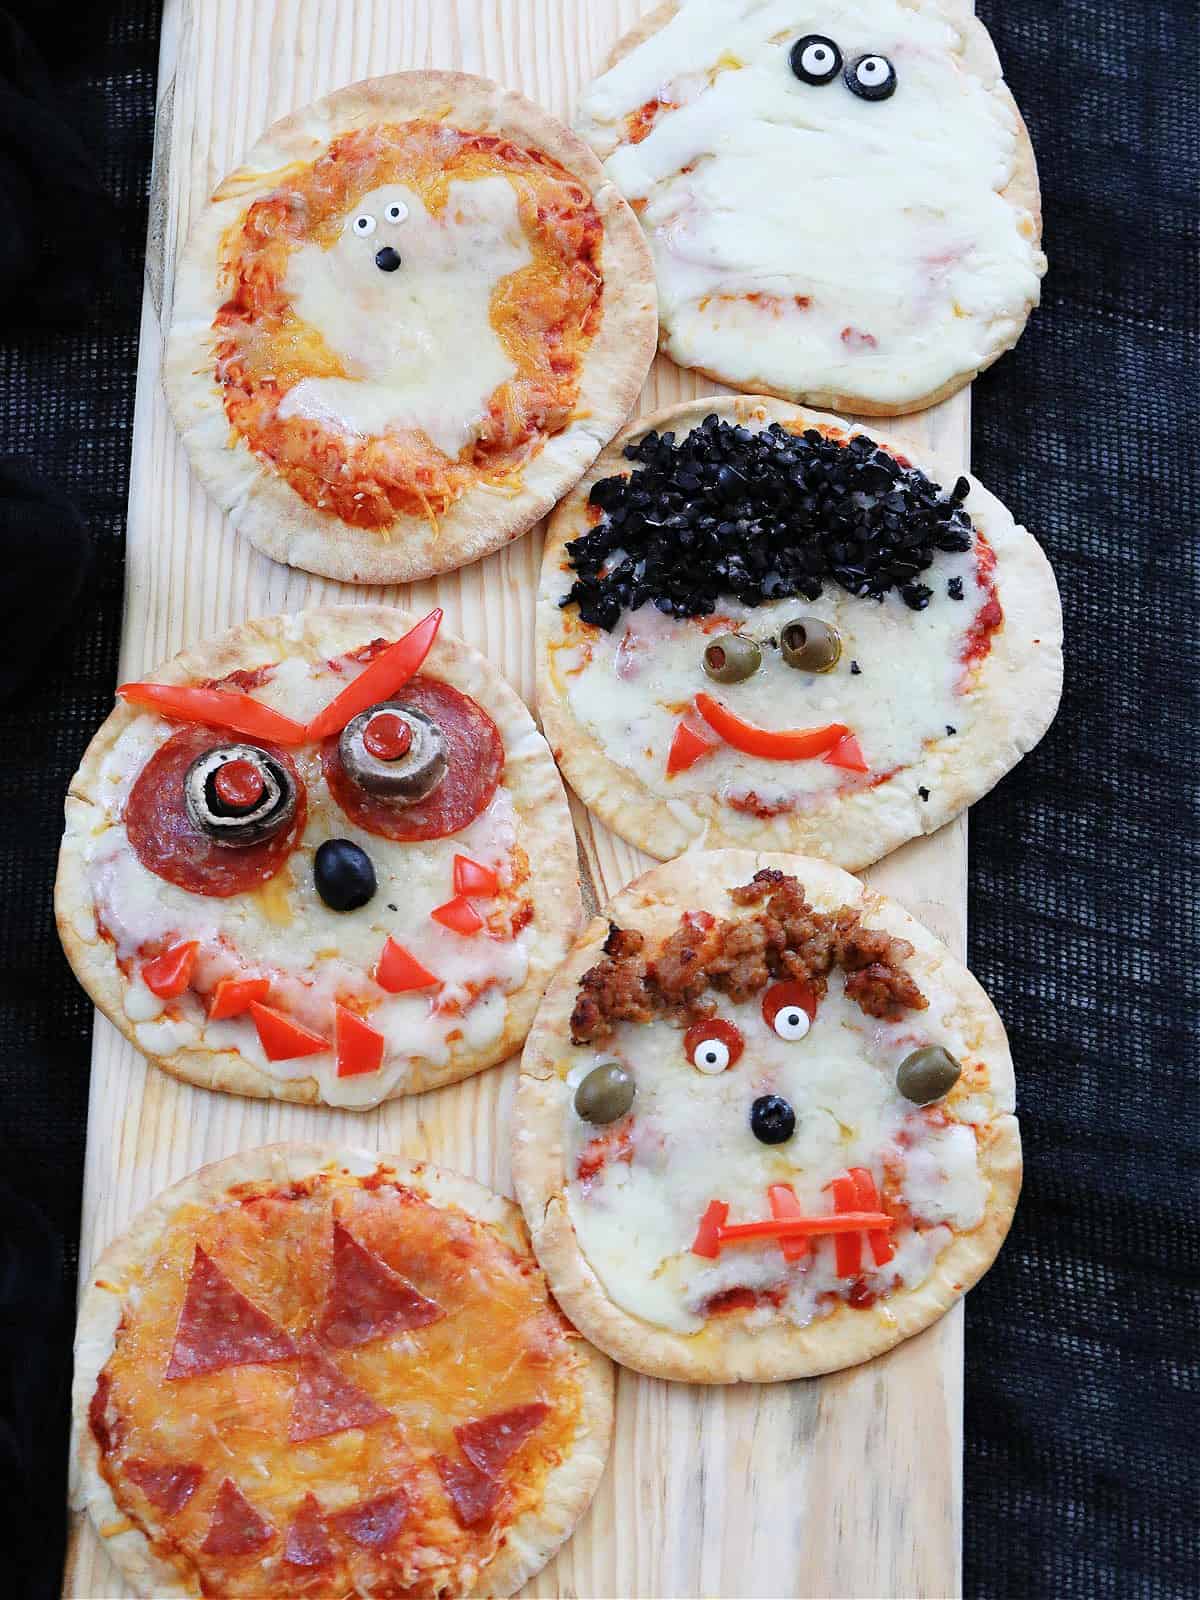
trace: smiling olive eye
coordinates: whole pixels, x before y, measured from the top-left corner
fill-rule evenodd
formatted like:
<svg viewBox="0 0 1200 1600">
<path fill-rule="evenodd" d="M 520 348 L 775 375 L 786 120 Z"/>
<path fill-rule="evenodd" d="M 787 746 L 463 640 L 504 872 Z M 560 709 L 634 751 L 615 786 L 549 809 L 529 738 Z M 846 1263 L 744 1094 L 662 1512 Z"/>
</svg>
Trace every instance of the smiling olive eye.
<svg viewBox="0 0 1200 1600">
<path fill-rule="evenodd" d="M 798 39 L 790 51 L 789 60 L 792 72 L 802 81 L 814 85 L 822 85 L 831 81 L 842 67 L 842 56 L 839 48 L 833 40 L 825 36 L 811 34 Z"/>
<path fill-rule="evenodd" d="M 859 57 L 847 66 L 844 75 L 845 84 L 856 96 L 869 101 L 878 101 L 891 97 L 897 86 L 897 78 L 894 67 L 887 57 L 877 54 L 868 54 Z"/>
<path fill-rule="evenodd" d="M 386 207 L 385 216 L 389 222 L 398 223 L 406 219 L 409 213 L 408 208 L 403 202 L 393 202 Z"/>
<path fill-rule="evenodd" d="M 815 994 L 809 985 L 798 980 L 772 985 L 763 995 L 762 1014 L 767 1024 L 778 1037 L 787 1042 L 797 1042 L 807 1035 L 815 1016 L 817 1003 Z"/>
<path fill-rule="evenodd" d="M 704 1075 L 718 1075 L 737 1062 L 744 1050 L 744 1042 L 741 1032 L 735 1025 L 720 1018 L 708 1018 L 692 1025 L 683 1037 L 686 1057 Z"/>
<path fill-rule="evenodd" d="M 368 236 L 374 232 L 377 226 L 375 218 L 368 214 L 360 214 L 354 220 L 352 226 L 355 233 L 360 236 Z"/>
</svg>

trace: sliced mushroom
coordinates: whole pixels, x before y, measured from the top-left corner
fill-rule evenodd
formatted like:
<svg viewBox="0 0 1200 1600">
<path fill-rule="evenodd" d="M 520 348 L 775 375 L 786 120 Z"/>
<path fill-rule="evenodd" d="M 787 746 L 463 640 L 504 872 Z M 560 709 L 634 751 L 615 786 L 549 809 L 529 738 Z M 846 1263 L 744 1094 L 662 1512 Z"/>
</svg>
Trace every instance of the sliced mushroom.
<svg viewBox="0 0 1200 1600">
<path fill-rule="evenodd" d="M 399 700 L 375 704 L 351 720 L 340 735 L 339 751 L 345 772 L 364 790 L 399 805 L 409 805 L 428 796 L 444 778 L 448 763 L 445 738 L 437 724 L 425 713 Z M 403 738 L 403 728 L 407 728 L 408 739 Z"/>
<path fill-rule="evenodd" d="M 297 804 L 296 787 L 285 770 L 263 750 L 248 744 L 219 745 L 195 758 L 184 777 L 186 811 L 195 827 L 217 844 L 234 848 L 252 845 L 275 835 L 293 821 Z"/>
</svg>

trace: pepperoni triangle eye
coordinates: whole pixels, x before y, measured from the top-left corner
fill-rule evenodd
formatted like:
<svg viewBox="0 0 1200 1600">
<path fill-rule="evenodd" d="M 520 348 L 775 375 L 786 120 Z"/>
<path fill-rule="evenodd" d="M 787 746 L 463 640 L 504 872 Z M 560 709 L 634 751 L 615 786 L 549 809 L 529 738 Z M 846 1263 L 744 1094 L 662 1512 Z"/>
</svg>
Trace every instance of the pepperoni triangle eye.
<svg viewBox="0 0 1200 1600">
<path fill-rule="evenodd" d="M 817 1004 L 816 997 L 809 984 L 797 981 L 774 984 L 765 992 L 762 1002 L 762 1014 L 767 1024 L 778 1037 L 788 1042 L 797 1042 L 806 1036 L 815 1017 Z"/>
<path fill-rule="evenodd" d="M 704 1075 L 718 1075 L 737 1062 L 744 1050 L 743 1036 L 735 1025 L 721 1018 L 709 1018 L 692 1025 L 684 1035 L 684 1048 L 687 1059 Z"/>
</svg>

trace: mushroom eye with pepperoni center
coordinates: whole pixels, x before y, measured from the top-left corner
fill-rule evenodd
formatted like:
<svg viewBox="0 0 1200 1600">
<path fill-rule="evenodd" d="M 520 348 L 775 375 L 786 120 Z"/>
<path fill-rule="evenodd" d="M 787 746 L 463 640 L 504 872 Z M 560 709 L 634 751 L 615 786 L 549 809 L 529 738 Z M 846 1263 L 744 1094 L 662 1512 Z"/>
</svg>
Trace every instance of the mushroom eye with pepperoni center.
<svg viewBox="0 0 1200 1600">
<path fill-rule="evenodd" d="M 736 1025 L 722 1018 L 715 1017 L 702 1020 L 689 1027 L 684 1037 L 684 1051 L 689 1062 L 705 1075 L 716 1076 L 736 1064 L 744 1049 L 743 1035 Z"/>
</svg>

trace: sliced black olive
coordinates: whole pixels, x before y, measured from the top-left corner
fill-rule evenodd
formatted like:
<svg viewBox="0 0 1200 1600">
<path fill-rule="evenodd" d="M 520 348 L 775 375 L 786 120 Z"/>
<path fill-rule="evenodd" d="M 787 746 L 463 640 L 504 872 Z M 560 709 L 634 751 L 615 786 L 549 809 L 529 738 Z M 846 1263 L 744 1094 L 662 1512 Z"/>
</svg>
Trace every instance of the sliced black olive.
<svg viewBox="0 0 1200 1600">
<path fill-rule="evenodd" d="M 377 703 L 351 720 L 340 735 L 339 751 L 345 772 L 364 790 L 399 805 L 409 805 L 427 796 L 444 778 L 448 765 L 445 738 L 435 722 L 424 712 L 397 700 Z M 393 736 L 401 725 L 406 726 L 410 737 L 406 746 Z"/>
<path fill-rule="evenodd" d="M 828 37 L 810 33 L 797 40 L 790 51 L 789 62 L 792 71 L 799 80 L 812 85 L 822 85 L 831 81 L 842 67 L 842 54 L 836 43 Z"/>
<path fill-rule="evenodd" d="M 401 265 L 401 255 L 390 245 L 379 249 L 375 256 L 375 264 L 382 272 L 395 272 Z"/>
<path fill-rule="evenodd" d="M 827 672 L 835 666 L 841 654 L 841 641 L 838 631 L 817 617 L 805 617 L 792 619 L 780 630 L 780 647 L 785 662 L 791 667 L 812 672 Z"/>
<path fill-rule="evenodd" d="M 781 1096 L 770 1094 L 756 1098 L 751 1108 L 750 1123 L 753 1134 L 761 1142 L 767 1145 L 776 1145 L 787 1141 L 793 1136 L 796 1124 L 795 1112 L 789 1102 Z"/>
<path fill-rule="evenodd" d="M 945 1096 L 959 1080 L 962 1070 L 960 1063 L 941 1046 L 924 1046 L 910 1053 L 901 1063 L 897 1071 L 897 1088 L 905 1098 L 918 1105 L 928 1104 Z"/>
<path fill-rule="evenodd" d="M 297 802 L 295 787 L 287 772 L 263 750 L 248 744 L 219 745 L 195 758 L 184 777 L 185 805 L 192 824 L 217 844 L 235 848 L 248 846 L 272 837 L 294 820 Z"/>
<path fill-rule="evenodd" d="M 574 1108 L 581 1119 L 596 1125 L 605 1125 L 617 1120 L 628 1112 L 633 1102 L 636 1090 L 633 1078 L 618 1061 L 606 1061 L 591 1069 L 577 1086 L 574 1098 Z"/>
<path fill-rule="evenodd" d="M 376 876 L 371 860 L 363 849 L 349 840 L 335 839 L 325 841 L 316 852 L 314 860 L 314 882 L 318 893 L 328 908 L 341 912 L 356 910 L 370 901 L 376 891 Z"/>
<path fill-rule="evenodd" d="M 857 58 L 846 67 L 844 74 L 845 85 L 857 96 L 869 101 L 879 101 L 891 97 L 897 86 L 897 78 L 894 67 L 888 58 L 879 54 L 867 54 Z"/>
<path fill-rule="evenodd" d="M 703 667 L 706 674 L 715 681 L 723 683 L 740 682 L 752 676 L 761 667 L 762 651 L 754 640 L 735 633 L 726 633 L 719 636 L 706 646 L 703 657 Z"/>
</svg>

